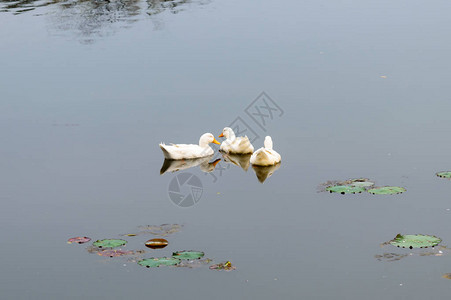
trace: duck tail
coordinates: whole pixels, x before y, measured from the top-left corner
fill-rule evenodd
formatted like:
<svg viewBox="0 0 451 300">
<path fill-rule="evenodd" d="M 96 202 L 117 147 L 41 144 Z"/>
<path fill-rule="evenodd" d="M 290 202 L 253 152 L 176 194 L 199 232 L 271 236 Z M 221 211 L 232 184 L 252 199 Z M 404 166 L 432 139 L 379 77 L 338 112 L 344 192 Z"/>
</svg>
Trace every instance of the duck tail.
<svg viewBox="0 0 451 300">
<path fill-rule="evenodd" d="M 160 143 L 159 146 L 161 149 L 163 153 L 165 158 L 170 158 L 170 155 L 166 148 L 166 145 L 164 143 Z"/>
</svg>

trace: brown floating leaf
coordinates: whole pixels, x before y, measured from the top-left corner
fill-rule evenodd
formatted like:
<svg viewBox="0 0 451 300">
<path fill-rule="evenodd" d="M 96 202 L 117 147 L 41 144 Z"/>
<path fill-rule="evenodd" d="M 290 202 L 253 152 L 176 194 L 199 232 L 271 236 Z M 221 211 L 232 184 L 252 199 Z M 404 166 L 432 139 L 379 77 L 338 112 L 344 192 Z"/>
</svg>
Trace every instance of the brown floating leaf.
<svg viewBox="0 0 451 300">
<path fill-rule="evenodd" d="M 159 226 L 152 225 L 142 226 L 138 227 L 142 230 L 140 233 L 148 233 L 159 236 L 167 236 L 167 235 L 175 233 L 181 230 L 183 226 L 178 224 L 163 224 Z"/>
<path fill-rule="evenodd" d="M 213 265 L 209 267 L 212 270 L 220 270 L 231 271 L 236 269 L 236 267 L 232 265 L 233 264 L 229 261 L 226 261 L 226 262 Z"/>
<path fill-rule="evenodd" d="M 159 238 L 155 238 L 157 239 L 152 239 L 145 242 L 145 246 L 154 249 L 158 249 L 166 247 L 168 245 L 168 241 L 165 239 Z"/>
</svg>

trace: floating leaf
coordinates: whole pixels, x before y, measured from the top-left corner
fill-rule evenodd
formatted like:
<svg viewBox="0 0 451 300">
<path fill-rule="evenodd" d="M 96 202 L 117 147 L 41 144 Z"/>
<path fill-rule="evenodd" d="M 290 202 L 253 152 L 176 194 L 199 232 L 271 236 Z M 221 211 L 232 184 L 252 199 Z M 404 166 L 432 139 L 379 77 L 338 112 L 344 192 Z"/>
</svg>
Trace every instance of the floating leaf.
<svg viewBox="0 0 451 300">
<path fill-rule="evenodd" d="M 175 258 L 171 258 L 164 257 L 160 258 L 153 258 L 145 259 L 138 261 L 138 264 L 142 266 L 144 266 L 148 268 L 155 267 L 159 267 L 160 265 L 169 266 L 173 266 L 178 264 L 181 262 L 180 259 Z"/>
<path fill-rule="evenodd" d="M 163 236 L 163 237 L 177 232 L 181 230 L 183 226 L 178 224 L 163 224 L 159 226 L 152 225 L 140 226 L 139 227 L 142 231 L 138 233 L 140 234 L 145 233 L 148 233 L 159 236 Z"/>
<path fill-rule="evenodd" d="M 209 264 L 213 261 L 212 260 L 208 258 L 203 258 L 205 259 L 187 260 L 183 261 L 179 264 L 175 266 L 177 267 L 196 268 L 204 266 Z"/>
<path fill-rule="evenodd" d="M 441 241 L 441 239 L 437 237 L 433 236 L 423 235 L 404 235 L 398 234 L 391 242 L 390 240 L 390 244 L 398 247 L 414 249 L 412 248 L 424 248 L 437 246 Z"/>
<path fill-rule="evenodd" d="M 133 233 L 132 233 L 130 234 L 124 234 L 124 236 L 127 236 L 132 237 L 138 235 Z"/>
<path fill-rule="evenodd" d="M 358 187 L 362 187 L 366 189 L 374 185 L 375 183 L 371 181 L 367 178 L 353 178 L 355 179 L 350 179 L 343 181 L 328 181 L 319 185 L 317 190 L 320 192 L 327 191 L 331 192 L 330 191 L 326 189 L 335 186 L 345 186 Z"/>
<path fill-rule="evenodd" d="M 127 242 L 127 241 L 119 239 L 105 239 L 103 240 L 97 240 L 97 241 L 93 243 L 93 246 L 100 248 L 114 248 L 125 245 Z"/>
<path fill-rule="evenodd" d="M 405 192 L 406 190 L 405 188 L 392 186 L 387 186 L 385 187 L 381 187 L 375 188 L 368 190 L 369 193 L 374 194 L 384 195 L 393 194 L 399 194 Z"/>
<path fill-rule="evenodd" d="M 349 186 L 358 187 L 364 187 L 364 188 L 373 186 L 374 184 L 373 182 L 367 181 L 356 181 L 349 184 Z"/>
<path fill-rule="evenodd" d="M 362 187 L 353 186 L 340 185 L 336 186 L 327 187 L 325 191 L 329 191 L 331 193 L 349 194 L 362 193 L 366 189 Z"/>
<path fill-rule="evenodd" d="M 97 252 L 98 255 L 102 256 L 113 257 L 117 257 L 126 255 L 130 255 L 135 254 L 134 251 L 115 250 L 111 250 L 111 249 L 109 250 L 105 250 Z"/>
<path fill-rule="evenodd" d="M 216 264 L 209 267 L 211 270 L 220 270 L 231 271 L 236 269 L 236 267 L 232 265 L 233 264 L 229 261 L 226 262 L 217 264 Z"/>
<path fill-rule="evenodd" d="M 191 260 L 198 259 L 204 256 L 204 252 L 196 251 L 176 251 L 178 252 L 173 252 L 173 257 L 184 260 Z"/>
<path fill-rule="evenodd" d="M 446 274 L 442 275 L 442 278 L 449 279 L 451 279 L 451 273 L 444 273 Z"/>
<path fill-rule="evenodd" d="M 76 237 L 74 238 L 70 238 L 67 243 L 71 244 L 74 243 L 82 244 L 90 241 L 92 239 L 88 237 Z"/>
<path fill-rule="evenodd" d="M 157 239 L 152 239 L 145 242 L 145 246 L 153 249 L 157 249 L 166 247 L 168 245 L 168 241 L 166 239 L 156 238 Z"/>
<path fill-rule="evenodd" d="M 440 172 L 436 173 L 436 176 L 443 178 L 445 178 L 450 179 L 451 177 L 451 171 L 443 171 L 445 172 Z"/>
</svg>

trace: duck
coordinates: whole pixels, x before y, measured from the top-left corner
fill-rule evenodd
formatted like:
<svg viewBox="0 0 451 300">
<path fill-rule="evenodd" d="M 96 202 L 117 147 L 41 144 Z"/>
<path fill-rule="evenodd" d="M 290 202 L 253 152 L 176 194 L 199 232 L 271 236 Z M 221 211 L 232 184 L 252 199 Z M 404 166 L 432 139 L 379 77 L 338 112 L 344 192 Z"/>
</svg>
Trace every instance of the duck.
<svg viewBox="0 0 451 300">
<path fill-rule="evenodd" d="M 253 153 L 250 159 L 250 163 L 253 165 L 260 166 L 267 166 L 274 165 L 281 162 L 281 158 L 280 154 L 273 150 L 273 144 L 272 139 L 270 136 L 266 136 L 264 142 L 264 147 L 260 148 Z"/>
<path fill-rule="evenodd" d="M 234 131 L 229 127 L 225 127 L 219 137 L 224 137 L 227 139 L 222 142 L 220 146 L 220 150 L 226 153 L 237 154 L 253 154 L 254 148 L 250 142 L 248 136 L 240 137 L 236 137 Z"/>
<path fill-rule="evenodd" d="M 214 154 L 214 150 L 209 146 L 210 143 L 214 143 L 220 145 L 220 143 L 214 138 L 213 134 L 209 133 L 205 133 L 200 137 L 198 145 L 192 144 L 172 144 L 168 145 L 161 142 L 159 145 L 166 159 L 173 160 L 192 159 L 204 157 Z"/>
</svg>

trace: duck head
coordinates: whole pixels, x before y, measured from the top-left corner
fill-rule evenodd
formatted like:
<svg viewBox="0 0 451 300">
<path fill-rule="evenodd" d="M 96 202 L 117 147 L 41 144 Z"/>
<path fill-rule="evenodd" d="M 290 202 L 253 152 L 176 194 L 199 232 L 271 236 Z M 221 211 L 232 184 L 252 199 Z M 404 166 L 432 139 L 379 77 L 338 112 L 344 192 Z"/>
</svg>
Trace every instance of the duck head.
<svg viewBox="0 0 451 300">
<path fill-rule="evenodd" d="M 229 127 L 225 127 L 222 132 L 219 136 L 220 137 L 225 137 L 226 139 L 233 140 L 235 139 L 235 134 L 233 130 Z"/>
<path fill-rule="evenodd" d="M 272 150 L 273 148 L 273 142 L 271 137 L 270 136 L 266 136 L 264 142 L 264 146 L 267 150 L 268 149 Z"/>
<path fill-rule="evenodd" d="M 209 133 L 205 133 L 200 137 L 199 144 L 200 147 L 204 147 L 203 148 L 208 146 L 208 144 L 212 143 L 219 144 L 217 145 L 221 144 L 214 138 L 213 134 Z"/>
</svg>

